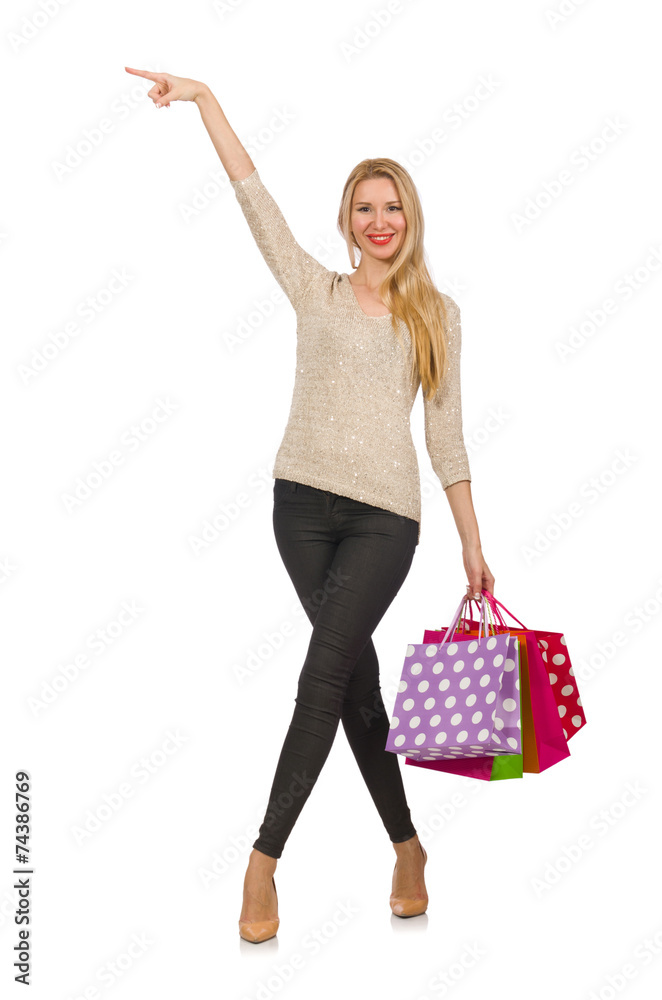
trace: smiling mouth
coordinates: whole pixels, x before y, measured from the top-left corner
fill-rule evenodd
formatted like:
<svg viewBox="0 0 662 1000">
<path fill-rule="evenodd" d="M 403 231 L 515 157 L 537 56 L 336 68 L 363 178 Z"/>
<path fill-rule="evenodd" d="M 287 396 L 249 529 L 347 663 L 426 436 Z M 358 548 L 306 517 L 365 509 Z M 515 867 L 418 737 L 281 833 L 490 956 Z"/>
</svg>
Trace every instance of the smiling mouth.
<svg viewBox="0 0 662 1000">
<path fill-rule="evenodd" d="M 378 235 L 373 235 L 369 234 L 367 238 L 371 240 L 374 244 L 384 244 L 388 243 L 392 239 L 395 234 L 391 232 L 390 234 Z"/>
</svg>

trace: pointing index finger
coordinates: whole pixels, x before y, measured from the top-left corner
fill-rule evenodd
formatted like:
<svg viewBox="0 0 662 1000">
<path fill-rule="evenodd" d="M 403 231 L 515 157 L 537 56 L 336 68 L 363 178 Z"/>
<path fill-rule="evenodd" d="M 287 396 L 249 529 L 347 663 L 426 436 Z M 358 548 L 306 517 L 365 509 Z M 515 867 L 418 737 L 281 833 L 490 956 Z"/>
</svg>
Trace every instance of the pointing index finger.
<svg viewBox="0 0 662 1000">
<path fill-rule="evenodd" d="M 130 73 L 144 77 L 155 82 L 163 82 L 163 74 L 157 74 L 132 68 L 125 66 L 125 70 Z"/>
</svg>

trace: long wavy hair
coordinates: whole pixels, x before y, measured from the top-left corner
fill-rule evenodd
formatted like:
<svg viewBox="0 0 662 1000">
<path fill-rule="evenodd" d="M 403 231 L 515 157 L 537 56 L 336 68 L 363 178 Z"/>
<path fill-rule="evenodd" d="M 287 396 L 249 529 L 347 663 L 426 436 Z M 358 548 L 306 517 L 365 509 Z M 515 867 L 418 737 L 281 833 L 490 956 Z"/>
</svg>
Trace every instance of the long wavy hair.
<svg viewBox="0 0 662 1000">
<path fill-rule="evenodd" d="M 352 267 L 356 269 L 355 254 L 358 244 L 351 231 L 351 209 L 355 188 L 360 181 L 377 177 L 388 177 L 395 186 L 402 204 L 406 223 L 405 237 L 402 244 L 389 263 L 389 268 L 378 290 L 380 297 L 392 314 L 392 326 L 405 350 L 397 320 L 403 320 L 409 331 L 412 345 L 410 374 L 413 380 L 418 370 L 424 396 L 428 399 L 434 396 L 447 369 L 447 311 L 441 294 L 435 286 L 429 273 L 424 245 L 424 221 L 419 195 L 410 174 L 398 162 L 388 158 L 373 158 L 363 160 L 354 167 L 347 179 L 343 190 L 338 217 L 338 229 L 346 242 Z"/>
</svg>

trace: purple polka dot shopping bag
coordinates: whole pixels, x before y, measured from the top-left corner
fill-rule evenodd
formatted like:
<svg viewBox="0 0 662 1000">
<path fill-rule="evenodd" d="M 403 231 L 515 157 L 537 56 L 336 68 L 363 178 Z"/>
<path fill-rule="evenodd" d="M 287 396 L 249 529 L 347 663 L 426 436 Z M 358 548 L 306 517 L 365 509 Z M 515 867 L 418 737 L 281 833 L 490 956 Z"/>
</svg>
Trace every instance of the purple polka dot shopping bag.
<svg viewBox="0 0 662 1000">
<path fill-rule="evenodd" d="M 404 755 L 416 763 L 492 757 L 499 755 L 522 755 L 519 674 L 519 651 L 517 638 L 508 634 L 484 635 L 486 602 L 483 596 L 478 635 L 460 639 L 453 634 L 467 601 L 466 595 L 459 606 L 451 624 L 440 642 L 408 645 L 384 750 Z"/>
</svg>

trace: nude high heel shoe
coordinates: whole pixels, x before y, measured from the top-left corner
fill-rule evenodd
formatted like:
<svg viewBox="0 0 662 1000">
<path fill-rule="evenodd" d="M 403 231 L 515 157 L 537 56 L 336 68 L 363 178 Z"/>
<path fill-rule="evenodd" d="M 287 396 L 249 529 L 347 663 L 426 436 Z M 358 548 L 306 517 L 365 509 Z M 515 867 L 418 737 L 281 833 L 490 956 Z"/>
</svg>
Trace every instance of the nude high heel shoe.
<svg viewBox="0 0 662 1000">
<path fill-rule="evenodd" d="M 413 899 L 402 896 L 397 896 L 392 892 L 390 898 L 390 905 L 393 913 L 398 916 L 403 917 L 408 917 L 422 914 L 426 911 L 428 904 L 428 898 L 427 894 L 421 899 Z M 419 841 L 419 846 L 423 855 L 424 861 L 423 863 L 424 867 L 427 860 L 427 852 L 423 846 Z M 393 882 L 395 885 L 395 876 L 397 868 L 397 860 L 393 875 Z"/>
<path fill-rule="evenodd" d="M 280 922 L 278 916 L 274 919 L 255 921 L 251 921 L 239 919 L 239 931 L 241 938 L 252 943 L 259 943 L 268 940 L 276 935 Z M 274 878 L 272 877 L 272 882 L 274 890 L 276 894 L 276 902 L 278 905 L 278 900 Z M 245 891 L 257 898 L 248 888 Z"/>
</svg>

